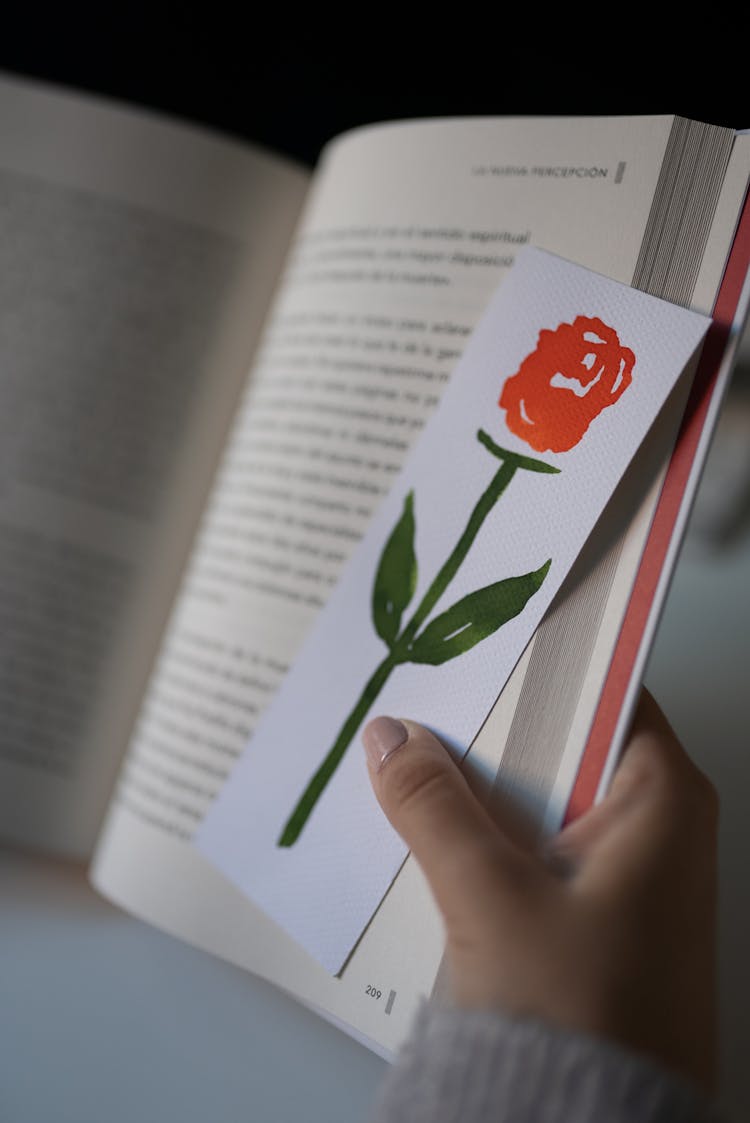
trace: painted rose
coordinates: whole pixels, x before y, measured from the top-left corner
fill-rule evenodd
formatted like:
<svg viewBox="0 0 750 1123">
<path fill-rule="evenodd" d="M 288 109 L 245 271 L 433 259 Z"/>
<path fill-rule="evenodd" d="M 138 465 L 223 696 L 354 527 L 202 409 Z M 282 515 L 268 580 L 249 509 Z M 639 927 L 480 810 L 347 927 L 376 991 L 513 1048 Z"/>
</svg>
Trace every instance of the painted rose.
<svg viewBox="0 0 750 1123">
<path fill-rule="evenodd" d="M 598 318 L 578 316 L 572 324 L 562 323 L 555 331 L 546 329 L 540 332 L 536 350 L 526 357 L 515 374 L 506 379 L 498 404 L 506 411 L 506 421 L 510 430 L 537 451 L 561 452 L 570 450 L 580 441 L 591 423 L 603 410 L 617 401 L 631 383 L 635 357 L 633 351 L 621 345 L 617 333 Z"/>
</svg>

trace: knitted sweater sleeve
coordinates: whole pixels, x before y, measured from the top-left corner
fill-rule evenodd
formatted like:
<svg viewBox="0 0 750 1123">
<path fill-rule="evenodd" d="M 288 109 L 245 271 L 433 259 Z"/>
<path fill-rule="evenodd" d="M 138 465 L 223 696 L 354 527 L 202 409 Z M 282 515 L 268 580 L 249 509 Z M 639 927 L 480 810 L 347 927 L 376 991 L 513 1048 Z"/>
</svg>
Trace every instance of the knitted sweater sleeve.
<svg viewBox="0 0 750 1123">
<path fill-rule="evenodd" d="M 492 1011 L 464 1011 L 424 1004 L 411 1035 L 385 1080 L 372 1123 L 604 1123 L 729 1123 L 721 1111 L 687 1083 L 648 1060 L 600 1039 L 562 1030 L 537 1021 L 514 1020 Z"/>
</svg>

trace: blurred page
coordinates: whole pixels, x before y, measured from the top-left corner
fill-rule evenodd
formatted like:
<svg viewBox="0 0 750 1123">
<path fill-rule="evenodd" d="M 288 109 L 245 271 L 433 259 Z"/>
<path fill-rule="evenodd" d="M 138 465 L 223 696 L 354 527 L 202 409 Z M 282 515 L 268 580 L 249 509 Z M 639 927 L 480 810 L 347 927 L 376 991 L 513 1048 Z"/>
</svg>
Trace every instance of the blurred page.
<svg viewBox="0 0 750 1123">
<path fill-rule="evenodd" d="M 0 421 L 0 612 L 3 624 L 0 642 L 0 832 L 7 838 L 83 856 L 91 851 L 189 544 L 306 186 L 307 175 L 281 160 L 175 124 L 11 80 L 0 82 L 0 344 L 3 356 Z"/>
</svg>

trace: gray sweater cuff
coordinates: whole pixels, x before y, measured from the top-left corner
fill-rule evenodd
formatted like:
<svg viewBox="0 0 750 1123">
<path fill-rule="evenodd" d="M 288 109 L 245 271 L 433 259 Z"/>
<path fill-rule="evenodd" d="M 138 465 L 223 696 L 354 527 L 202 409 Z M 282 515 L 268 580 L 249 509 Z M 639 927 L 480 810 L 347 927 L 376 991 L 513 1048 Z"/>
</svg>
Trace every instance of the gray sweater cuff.
<svg viewBox="0 0 750 1123">
<path fill-rule="evenodd" d="M 598 1038 L 562 1030 L 541 1022 L 512 1019 L 493 1011 L 465 1011 L 424 1004 L 409 1038 L 384 1083 L 372 1123 L 548 1123 L 722 1123 L 726 1117 L 694 1088 L 650 1061 Z"/>
</svg>

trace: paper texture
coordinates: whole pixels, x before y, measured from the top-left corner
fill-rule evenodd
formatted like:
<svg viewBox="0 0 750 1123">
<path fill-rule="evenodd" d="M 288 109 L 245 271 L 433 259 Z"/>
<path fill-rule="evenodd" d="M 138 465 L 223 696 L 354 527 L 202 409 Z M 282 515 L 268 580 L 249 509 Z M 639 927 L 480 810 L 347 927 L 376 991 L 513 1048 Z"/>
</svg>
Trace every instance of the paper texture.
<svg viewBox="0 0 750 1123">
<path fill-rule="evenodd" d="M 523 250 L 470 341 L 435 414 L 353 558 L 283 686 L 196 837 L 197 848 L 330 971 L 339 971 L 402 863 L 406 848 L 384 819 L 372 795 L 358 740 L 362 723 L 376 712 L 407 716 L 429 725 L 461 755 L 470 743 L 670 391 L 708 328 L 707 318 L 664 303 L 539 250 Z M 309 782 L 338 741 L 348 721 L 350 735 L 335 769 L 312 799 Z"/>
</svg>

